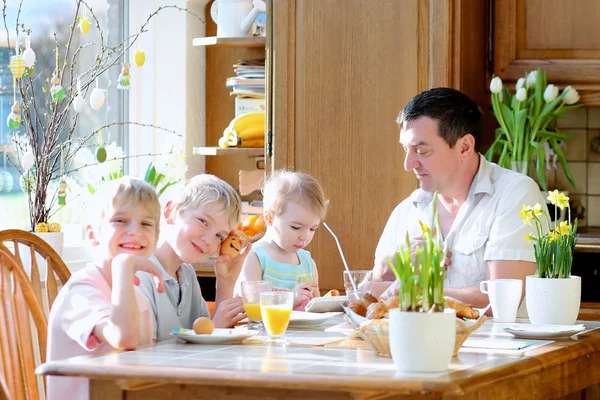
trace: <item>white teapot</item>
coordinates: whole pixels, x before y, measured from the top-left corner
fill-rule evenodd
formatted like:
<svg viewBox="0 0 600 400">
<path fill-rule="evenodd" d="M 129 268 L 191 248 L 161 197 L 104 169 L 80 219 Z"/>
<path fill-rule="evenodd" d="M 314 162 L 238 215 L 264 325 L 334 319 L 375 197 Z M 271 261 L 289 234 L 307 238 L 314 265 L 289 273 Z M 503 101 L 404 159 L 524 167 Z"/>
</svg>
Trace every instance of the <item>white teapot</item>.
<svg viewBox="0 0 600 400">
<path fill-rule="evenodd" d="M 260 12 L 266 12 L 266 4 L 264 0 L 216 0 L 211 7 L 211 16 L 217 25 L 217 37 L 242 37 L 247 36 L 248 31 L 254 21 Z"/>
</svg>

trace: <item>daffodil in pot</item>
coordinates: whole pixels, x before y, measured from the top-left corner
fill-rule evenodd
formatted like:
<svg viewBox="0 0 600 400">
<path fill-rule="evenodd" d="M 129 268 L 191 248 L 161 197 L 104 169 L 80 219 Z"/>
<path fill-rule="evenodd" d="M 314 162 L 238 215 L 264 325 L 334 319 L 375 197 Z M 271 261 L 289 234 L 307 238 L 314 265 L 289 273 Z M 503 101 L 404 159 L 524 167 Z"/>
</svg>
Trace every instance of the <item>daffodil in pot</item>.
<svg viewBox="0 0 600 400">
<path fill-rule="evenodd" d="M 443 265 L 445 253 L 441 243 L 439 220 L 434 200 L 434 213 L 430 226 L 420 222 L 423 238 L 422 245 L 418 247 L 415 254 L 411 254 L 410 240 L 407 234 L 406 243 L 394 256 L 394 261 L 388 257 L 387 261 L 399 282 L 399 308 L 390 310 L 389 340 L 392 357 L 398 371 L 409 372 L 436 372 L 446 370 L 452 358 L 456 337 L 456 314 L 454 309 L 444 307 L 444 289 L 443 285 L 445 272 Z"/>
<path fill-rule="evenodd" d="M 503 83 L 500 77 L 495 77 L 491 80 L 490 87 L 492 108 L 499 125 L 495 133 L 495 140 L 486 153 L 486 158 L 490 161 L 495 161 L 502 167 L 528 175 L 530 166 L 535 162 L 535 176 L 542 189 L 547 190 L 546 175 L 546 159 L 550 152 L 554 153 L 571 186 L 576 187 L 561 146 L 561 141 L 571 139 L 570 135 L 559 132 L 554 125 L 557 118 L 562 118 L 565 112 L 583 106 L 577 103 L 580 97 L 576 89 L 570 86 L 565 87 L 559 95 L 559 87 L 552 84 L 547 84 L 545 72 L 539 69 L 528 73 L 517 81 L 514 96 Z"/>
<path fill-rule="evenodd" d="M 533 324 L 548 324 L 571 325 L 575 323 L 579 312 L 581 297 L 581 277 L 571 275 L 573 256 L 577 239 L 577 218 L 571 225 L 571 214 L 569 204 L 569 198 L 556 190 L 549 193 L 548 199 L 555 208 L 562 209 L 567 209 L 568 219 L 558 224 L 555 229 L 551 229 L 549 215 L 542 208 L 540 204 L 532 206 L 523 205 L 520 216 L 525 224 L 535 224 L 536 234 L 527 235 L 525 239 L 533 242 L 538 274 L 526 277 L 526 301 L 529 318 Z M 546 230 L 541 220 L 543 217 L 546 221 Z"/>
</svg>

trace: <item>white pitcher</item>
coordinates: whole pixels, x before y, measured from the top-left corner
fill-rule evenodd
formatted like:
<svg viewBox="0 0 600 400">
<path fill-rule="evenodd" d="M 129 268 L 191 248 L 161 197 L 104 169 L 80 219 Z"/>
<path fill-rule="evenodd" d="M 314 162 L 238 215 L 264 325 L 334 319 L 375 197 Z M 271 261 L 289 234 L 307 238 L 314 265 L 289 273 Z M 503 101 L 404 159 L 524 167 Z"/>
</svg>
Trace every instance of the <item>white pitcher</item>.
<svg viewBox="0 0 600 400">
<path fill-rule="evenodd" d="M 211 16 L 217 25 L 217 37 L 242 37 L 247 36 L 248 31 L 254 21 L 260 12 L 264 12 L 266 9 L 264 0 L 216 0 L 211 7 Z"/>
</svg>

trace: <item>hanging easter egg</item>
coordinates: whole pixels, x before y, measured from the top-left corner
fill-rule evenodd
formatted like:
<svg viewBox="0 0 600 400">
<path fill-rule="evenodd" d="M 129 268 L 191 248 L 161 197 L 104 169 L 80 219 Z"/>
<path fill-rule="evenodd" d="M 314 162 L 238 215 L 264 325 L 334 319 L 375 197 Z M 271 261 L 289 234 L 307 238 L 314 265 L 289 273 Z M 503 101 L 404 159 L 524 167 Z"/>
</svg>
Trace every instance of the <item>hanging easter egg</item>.
<svg viewBox="0 0 600 400">
<path fill-rule="evenodd" d="M 126 63 L 123 63 L 122 71 L 121 72 L 118 78 L 118 82 L 117 89 L 128 90 L 130 86 L 129 80 L 130 82 L 130 76 L 129 72 L 130 64 Z"/>
<path fill-rule="evenodd" d="M 0 177 L 1 175 L 3 181 L 3 185 L 2 190 L 6 193 L 12 191 L 14 184 L 14 180 L 11 174 L 7 171 L 3 171 L 1 172 L 0 173 Z"/>
<path fill-rule="evenodd" d="M 35 71 L 35 65 L 31 67 L 25 67 L 25 71 L 22 77 L 23 78 L 27 78 L 32 77 Z"/>
<path fill-rule="evenodd" d="M 146 57 L 144 51 L 137 49 L 134 54 L 134 61 L 137 66 L 140 67 L 144 65 Z"/>
<path fill-rule="evenodd" d="M 22 55 L 15 55 L 10 58 L 9 68 L 11 72 L 15 78 L 20 78 L 24 75 L 26 66 Z"/>
<path fill-rule="evenodd" d="M 87 34 L 90 30 L 91 24 L 88 18 L 86 17 L 77 17 L 81 20 L 79 20 L 79 25 L 78 25 L 80 30 L 83 34 Z"/>
<path fill-rule="evenodd" d="M 101 145 L 97 147 L 95 154 L 95 156 L 98 162 L 101 163 L 105 162 L 107 158 L 107 152 L 104 146 Z"/>
<path fill-rule="evenodd" d="M 23 53 L 23 55 L 22 55 L 24 63 L 27 68 L 32 68 L 36 60 L 36 56 L 34 51 L 31 48 L 27 48 Z"/>
<path fill-rule="evenodd" d="M 104 103 L 105 99 L 105 95 L 104 90 L 98 88 L 94 88 L 90 96 L 90 105 L 92 109 L 97 110 L 101 108 Z"/>
<path fill-rule="evenodd" d="M 52 86 L 50 90 L 50 91 L 53 101 L 60 101 L 64 99 L 65 97 L 65 93 L 63 88 L 60 84 L 60 78 L 55 74 L 57 73 L 53 74 L 53 78 L 51 80 Z"/>
<path fill-rule="evenodd" d="M 34 155 L 32 151 L 31 150 L 27 150 L 23 155 L 21 160 L 21 164 L 24 170 L 27 170 L 25 171 L 31 170 L 34 165 L 35 161 Z"/>
<path fill-rule="evenodd" d="M 10 129 L 14 129 L 18 128 L 21 124 L 21 117 L 19 113 L 20 109 L 18 101 L 17 102 L 16 100 L 11 109 L 11 113 L 8 115 L 7 120 L 7 125 Z"/>
<path fill-rule="evenodd" d="M 60 206 L 65 206 L 66 204 L 66 200 L 67 192 L 66 194 L 67 185 L 66 181 L 62 178 L 59 184 L 58 194 L 57 192 L 58 204 Z"/>
<path fill-rule="evenodd" d="M 19 180 L 19 185 L 21 189 L 24 193 L 28 193 L 32 191 L 33 191 L 35 184 L 35 176 L 31 173 L 27 172 L 25 175 L 21 175 L 20 179 Z"/>
<path fill-rule="evenodd" d="M 85 109 L 86 105 L 85 99 L 79 93 L 73 100 L 73 107 L 76 113 L 82 112 Z"/>
</svg>

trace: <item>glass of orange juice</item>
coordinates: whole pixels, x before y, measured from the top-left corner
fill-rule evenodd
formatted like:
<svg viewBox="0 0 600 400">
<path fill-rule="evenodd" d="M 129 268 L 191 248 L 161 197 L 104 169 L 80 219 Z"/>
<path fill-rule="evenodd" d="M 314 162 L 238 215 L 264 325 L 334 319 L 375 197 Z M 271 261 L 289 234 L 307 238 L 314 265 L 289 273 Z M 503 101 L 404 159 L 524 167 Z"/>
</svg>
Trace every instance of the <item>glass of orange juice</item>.
<svg viewBox="0 0 600 400">
<path fill-rule="evenodd" d="M 255 329 L 260 330 L 262 327 L 262 318 L 259 297 L 260 293 L 272 291 L 272 284 L 268 281 L 245 281 L 241 283 L 241 289 L 243 304 L 249 321 L 248 325 L 248 329 Z"/>
<path fill-rule="evenodd" d="M 266 292 L 260 294 L 260 305 L 264 327 L 272 343 L 279 344 L 286 344 L 285 333 L 289 323 L 293 305 L 294 297 L 294 292 L 277 291 L 279 292 Z"/>
</svg>

